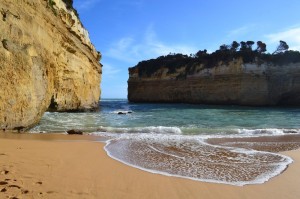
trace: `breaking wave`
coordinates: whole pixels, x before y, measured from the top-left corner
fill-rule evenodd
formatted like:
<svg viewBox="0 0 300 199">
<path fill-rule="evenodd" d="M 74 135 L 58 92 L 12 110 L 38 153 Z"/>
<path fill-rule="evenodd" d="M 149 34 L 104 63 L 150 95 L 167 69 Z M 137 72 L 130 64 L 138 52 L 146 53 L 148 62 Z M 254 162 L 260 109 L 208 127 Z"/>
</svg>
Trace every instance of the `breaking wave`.
<svg viewBox="0 0 300 199">
<path fill-rule="evenodd" d="M 149 127 L 139 127 L 125 128 L 107 127 L 101 127 L 97 129 L 97 131 L 102 132 L 121 133 L 133 133 L 158 134 L 182 134 L 182 132 L 180 128 L 178 127 L 167 127 L 161 126 L 153 127 L 155 126 L 151 126 Z"/>
</svg>

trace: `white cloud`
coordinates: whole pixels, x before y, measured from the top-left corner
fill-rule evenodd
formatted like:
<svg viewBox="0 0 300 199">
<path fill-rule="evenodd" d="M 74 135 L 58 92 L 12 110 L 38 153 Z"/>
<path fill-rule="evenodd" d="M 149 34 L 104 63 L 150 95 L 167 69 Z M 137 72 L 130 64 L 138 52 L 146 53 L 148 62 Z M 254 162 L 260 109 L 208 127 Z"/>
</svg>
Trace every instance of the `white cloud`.
<svg viewBox="0 0 300 199">
<path fill-rule="evenodd" d="M 95 4 L 101 1 L 102 0 L 83 0 L 85 1 L 81 0 L 75 0 L 74 3 L 74 7 L 77 9 L 81 10 L 85 10 L 90 8 Z"/>
<path fill-rule="evenodd" d="M 178 44 L 169 45 L 165 44 L 158 39 L 156 34 L 152 27 L 153 26 L 149 26 L 146 32 L 145 37 L 145 42 L 149 48 L 149 51 L 156 55 L 165 55 L 171 52 L 174 53 L 181 53 L 186 54 L 195 53 L 196 49 L 194 47 Z"/>
<path fill-rule="evenodd" d="M 149 26 L 145 33 L 140 41 L 131 37 L 126 37 L 122 38 L 118 41 L 112 44 L 108 51 L 103 53 L 103 55 L 119 60 L 127 62 L 132 64 L 146 59 L 155 58 L 162 55 L 166 55 L 170 53 L 178 53 L 187 54 L 194 53 L 198 50 L 194 47 L 185 45 L 177 44 L 167 44 L 159 40 L 153 28 L 153 26 Z"/>
<path fill-rule="evenodd" d="M 249 24 L 251 25 L 246 25 L 235 29 L 228 32 L 227 37 L 235 37 L 248 34 L 250 32 L 256 28 L 257 28 L 257 26 L 253 24 Z"/>
<path fill-rule="evenodd" d="M 110 77 L 115 77 L 120 71 L 121 73 L 121 70 L 116 68 L 116 67 L 113 66 L 109 64 L 105 63 L 103 63 L 103 75 L 105 75 L 107 77 L 112 78 Z"/>
<path fill-rule="evenodd" d="M 299 26 L 297 27 L 293 27 L 288 29 L 281 32 L 279 32 L 267 35 L 265 36 L 269 39 L 268 43 L 279 43 L 280 40 L 286 41 L 290 47 L 291 50 L 300 50 L 300 28 Z"/>
<path fill-rule="evenodd" d="M 133 55 L 137 53 L 134 52 L 137 51 L 133 48 L 137 46 L 136 45 L 134 39 L 131 37 L 126 37 L 122 38 L 118 41 L 112 44 L 110 48 L 109 48 L 107 52 L 103 52 L 103 56 L 106 56 L 127 62 L 131 63 L 132 62 L 134 61 Z"/>
</svg>

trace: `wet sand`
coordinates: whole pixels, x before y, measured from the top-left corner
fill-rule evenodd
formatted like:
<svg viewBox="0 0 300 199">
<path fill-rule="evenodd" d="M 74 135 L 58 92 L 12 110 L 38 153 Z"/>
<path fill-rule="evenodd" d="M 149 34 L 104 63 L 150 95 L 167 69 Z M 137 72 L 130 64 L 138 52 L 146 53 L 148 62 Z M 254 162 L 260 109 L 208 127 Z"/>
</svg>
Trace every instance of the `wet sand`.
<svg viewBox="0 0 300 199">
<path fill-rule="evenodd" d="M 252 149 L 260 151 L 275 152 L 281 152 L 293 150 L 300 148 L 300 135 L 298 134 L 286 134 L 288 135 L 274 136 L 263 136 L 259 137 L 237 138 L 219 138 L 209 139 L 208 138 L 207 143 L 218 146 L 225 146 L 243 148 L 248 149 Z"/>
<path fill-rule="evenodd" d="M 300 198 L 300 149 L 282 153 L 291 157 L 294 161 L 285 172 L 278 176 L 263 184 L 255 185 L 248 185 L 241 187 L 229 185 L 199 182 L 180 178 L 164 176 L 150 173 L 134 168 L 125 165 L 108 157 L 103 149 L 104 143 L 97 142 L 98 138 L 87 136 L 81 136 L 55 135 L 51 134 L 43 135 L 14 134 L 0 133 L 0 198 L 7 198 L 11 197 L 22 198 L 102 198 L 106 199 L 123 198 L 138 199 L 142 198 L 161 199 L 183 199 L 196 199 L 200 198 L 211 199 L 238 199 L 243 198 L 248 199 L 263 199 L 267 198 L 278 199 L 285 198 L 292 199 L 296 199 Z M 262 140 L 238 140 L 239 142 L 271 142 L 272 138 L 267 137 Z M 219 140 L 217 144 L 224 143 L 233 143 L 237 141 Z M 288 138 L 280 137 L 276 137 L 277 142 L 284 142 Z M 296 142 L 296 138 L 291 137 L 288 141 Z"/>
</svg>

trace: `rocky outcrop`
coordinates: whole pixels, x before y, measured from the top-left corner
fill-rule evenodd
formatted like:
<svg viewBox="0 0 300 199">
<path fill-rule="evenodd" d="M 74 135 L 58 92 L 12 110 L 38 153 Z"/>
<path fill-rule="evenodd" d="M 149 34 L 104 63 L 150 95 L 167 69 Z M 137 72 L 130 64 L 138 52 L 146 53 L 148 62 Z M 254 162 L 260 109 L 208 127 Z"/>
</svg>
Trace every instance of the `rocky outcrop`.
<svg viewBox="0 0 300 199">
<path fill-rule="evenodd" d="M 89 39 L 88 32 L 84 29 L 73 8 L 65 4 L 66 0 L 24 0 L 20 1 L 10 0 L 1 0 L 0 5 L 0 107 L 0 129 L 18 129 L 28 128 L 36 124 L 40 119 L 45 111 L 49 109 L 56 111 L 73 111 L 93 109 L 97 107 L 100 95 L 100 86 L 102 67 L 99 61 L 101 57 L 100 53 L 96 51 Z"/>
<path fill-rule="evenodd" d="M 200 64 L 194 67 L 192 73 L 186 73 L 187 66 L 177 67 L 175 71 L 171 72 L 168 68 L 162 66 L 149 76 L 142 75 L 139 67 L 129 68 L 128 95 L 129 102 L 180 102 L 189 103 L 212 104 L 226 104 L 259 106 L 272 105 L 300 105 L 300 63 L 291 63 L 281 66 L 268 63 L 244 63 L 242 59 L 236 59 L 226 63 L 221 62 L 213 67 L 207 68 Z"/>
</svg>

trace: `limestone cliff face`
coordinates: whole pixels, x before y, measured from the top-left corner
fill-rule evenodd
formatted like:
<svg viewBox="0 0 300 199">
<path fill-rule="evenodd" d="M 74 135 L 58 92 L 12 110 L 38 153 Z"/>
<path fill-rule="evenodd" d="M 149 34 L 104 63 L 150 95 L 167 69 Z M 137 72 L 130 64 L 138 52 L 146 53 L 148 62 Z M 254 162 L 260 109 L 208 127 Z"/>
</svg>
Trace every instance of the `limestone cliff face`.
<svg viewBox="0 0 300 199">
<path fill-rule="evenodd" d="M 257 106 L 272 105 L 300 105 L 300 63 L 295 63 L 282 66 L 276 66 L 272 64 L 244 64 L 241 58 L 226 64 L 221 63 L 215 67 L 209 68 L 205 68 L 201 65 L 197 66 L 194 73 L 186 75 L 184 78 L 179 78 L 186 68 L 184 65 L 173 73 L 168 73 L 168 69 L 162 67 L 149 77 L 139 77 L 139 68 L 136 67 L 129 70 L 128 92 L 128 100 L 134 102 L 179 102 L 192 103 L 215 104 L 229 104 Z"/>
<path fill-rule="evenodd" d="M 45 111 L 49 108 L 56 111 L 71 111 L 93 109 L 97 107 L 100 95 L 100 86 L 102 67 L 99 62 L 101 55 L 95 49 L 89 39 L 88 33 L 84 28 L 72 9 L 67 7 L 63 0 L 1 0 L 0 5 L 0 129 L 19 129 L 31 127 L 37 123 Z"/>
</svg>

